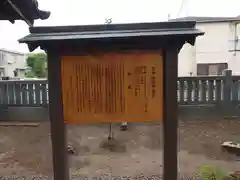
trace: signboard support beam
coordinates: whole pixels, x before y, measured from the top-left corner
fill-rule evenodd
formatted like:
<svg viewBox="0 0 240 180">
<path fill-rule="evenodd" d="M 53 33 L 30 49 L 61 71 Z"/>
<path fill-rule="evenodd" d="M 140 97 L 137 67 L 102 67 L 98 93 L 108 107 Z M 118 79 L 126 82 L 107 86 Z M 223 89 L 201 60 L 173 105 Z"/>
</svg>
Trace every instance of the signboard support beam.
<svg viewBox="0 0 240 180">
<path fill-rule="evenodd" d="M 164 50 L 163 65 L 164 72 L 163 93 L 163 118 L 164 152 L 164 158 L 163 162 L 164 166 L 164 180 L 178 180 L 178 130 L 177 132 L 178 126 L 178 114 L 177 91 L 177 79 L 178 75 L 177 71 L 178 67 L 178 49 L 173 47 Z"/>
<path fill-rule="evenodd" d="M 61 61 L 60 56 L 56 53 L 48 53 L 48 66 L 49 98 L 49 116 L 51 124 L 52 149 L 53 163 L 53 169 L 54 179 L 57 180 L 69 180 L 69 172 L 67 152 L 67 145 L 66 147 L 67 140 L 66 131 L 64 122 L 63 111 L 62 97 L 61 74 Z"/>
</svg>

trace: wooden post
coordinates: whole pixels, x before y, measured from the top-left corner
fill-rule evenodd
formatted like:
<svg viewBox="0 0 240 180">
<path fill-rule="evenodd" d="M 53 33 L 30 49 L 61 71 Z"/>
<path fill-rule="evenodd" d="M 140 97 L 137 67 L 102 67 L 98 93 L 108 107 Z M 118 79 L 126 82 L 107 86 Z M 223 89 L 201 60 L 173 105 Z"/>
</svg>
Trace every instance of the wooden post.
<svg viewBox="0 0 240 180">
<path fill-rule="evenodd" d="M 7 96 L 8 92 L 8 84 L 6 83 L 2 83 L 2 90 L 3 104 L 7 106 L 8 104 L 8 94 Z"/>
<path fill-rule="evenodd" d="M 5 120 L 5 121 L 9 119 L 8 115 L 10 114 L 6 112 L 8 112 L 8 98 L 7 94 L 8 88 L 7 89 L 8 85 L 8 84 L 3 81 L 1 81 L 0 85 L 1 93 L 1 97 L 2 105 L 0 107 L 1 115 L 0 113 L 1 119 L 1 120 Z"/>
<path fill-rule="evenodd" d="M 230 70 L 225 70 L 224 73 L 225 78 L 224 81 L 223 95 L 224 103 L 225 118 L 229 118 L 231 117 L 233 112 L 232 108 L 233 108 L 231 100 L 231 96 L 232 82 L 232 71 Z"/>
<path fill-rule="evenodd" d="M 69 171 L 67 153 L 66 138 L 66 134 L 63 113 L 62 95 L 61 76 L 61 61 L 60 56 L 56 53 L 48 53 L 48 71 L 49 93 L 49 116 L 51 124 L 52 151 L 53 161 L 54 180 L 68 180 L 69 178 Z"/>
<path fill-rule="evenodd" d="M 173 48 L 168 49 L 164 51 L 164 60 L 163 65 L 164 71 L 163 98 L 164 96 L 163 105 L 164 109 L 163 112 L 164 146 L 164 180 L 177 180 L 178 178 L 178 130 L 177 132 L 178 126 L 178 113 L 177 90 L 177 79 L 178 75 L 177 71 L 178 67 L 178 57 L 177 48 L 171 47 Z"/>
</svg>

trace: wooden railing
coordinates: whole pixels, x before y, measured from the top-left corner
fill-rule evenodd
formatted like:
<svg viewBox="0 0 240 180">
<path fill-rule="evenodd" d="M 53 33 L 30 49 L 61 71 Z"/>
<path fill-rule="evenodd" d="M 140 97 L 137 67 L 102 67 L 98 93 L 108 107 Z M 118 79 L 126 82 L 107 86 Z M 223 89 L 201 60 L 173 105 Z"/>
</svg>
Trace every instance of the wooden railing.
<svg viewBox="0 0 240 180">
<path fill-rule="evenodd" d="M 220 103 L 225 101 L 238 102 L 240 101 L 240 76 L 232 76 L 232 81 L 228 84 L 227 85 L 226 80 L 225 76 L 219 77 L 221 76 L 213 76 L 211 77 L 189 77 L 179 78 L 178 83 L 178 98 L 179 104 L 184 105 L 205 104 L 213 104 Z"/>
<path fill-rule="evenodd" d="M 178 101 L 180 105 L 194 105 L 205 104 L 209 104 L 230 103 L 228 102 L 239 103 L 240 101 L 240 76 L 232 76 L 231 71 L 226 71 L 226 74 L 223 76 L 208 76 L 186 77 L 179 77 L 178 80 L 178 91 L 177 89 L 178 97 Z"/>
<path fill-rule="evenodd" d="M 35 80 L 27 81 L 24 80 L 20 81 L 0 81 L 0 103 L 1 105 L 10 106 L 27 106 L 31 107 L 48 106 L 48 84 L 47 80 Z"/>
<path fill-rule="evenodd" d="M 223 76 L 208 76 L 204 77 L 200 76 L 190 77 L 179 77 L 178 80 L 178 90 L 177 88 L 178 101 L 180 105 L 197 105 L 216 104 L 223 103 L 227 105 L 227 103 L 240 103 L 240 76 L 232 76 L 230 71 Z M 45 107 L 49 106 L 48 105 L 48 84 L 47 80 L 32 80 L 30 81 L 0 81 L 0 105 L 11 107 L 12 106 Z"/>
</svg>

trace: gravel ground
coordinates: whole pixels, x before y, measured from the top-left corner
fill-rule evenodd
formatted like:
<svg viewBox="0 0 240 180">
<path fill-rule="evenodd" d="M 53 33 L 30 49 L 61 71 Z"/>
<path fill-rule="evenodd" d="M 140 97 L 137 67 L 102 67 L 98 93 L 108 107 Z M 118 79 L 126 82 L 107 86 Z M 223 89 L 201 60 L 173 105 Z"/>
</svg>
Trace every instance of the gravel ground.
<svg viewBox="0 0 240 180">
<path fill-rule="evenodd" d="M 161 179 L 162 169 L 162 129 L 161 125 L 151 124 L 142 124 L 140 125 L 130 125 L 129 130 L 125 131 L 120 131 L 118 126 L 114 127 L 114 142 L 110 145 L 107 140 L 108 134 L 108 127 L 103 125 L 101 126 L 76 126 L 68 125 L 68 143 L 76 149 L 76 155 L 69 155 L 69 159 L 70 173 L 73 179 L 84 179 L 84 177 L 98 179 L 101 175 L 104 180 L 109 179 L 110 175 L 114 177 L 110 179 L 129 179 L 147 179 Z M 202 121 L 204 120 L 184 121 L 179 121 L 179 169 L 181 176 L 188 177 L 202 165 L 210 165 L 220 167 L 227 171 L 236 171 L 240 169 L 240 158 L 222 151 L 220 146 L 223 141 L 240 141 L 240 121 L 234 120 L 226 120 Z M 6 127 L 0 126 L 0 180 L 11 176 L 14 179 L 30 179 L 37 176 L 40 177 L 34 179 L 51 179 L 52 175 L 52 165 L 51 144 L 49 127 L 49 123 L 42 123 L 37 127 L 32 127 L 16 126 Z M 108 147 L 112 147 L 111 152 Z"/>
</svg>

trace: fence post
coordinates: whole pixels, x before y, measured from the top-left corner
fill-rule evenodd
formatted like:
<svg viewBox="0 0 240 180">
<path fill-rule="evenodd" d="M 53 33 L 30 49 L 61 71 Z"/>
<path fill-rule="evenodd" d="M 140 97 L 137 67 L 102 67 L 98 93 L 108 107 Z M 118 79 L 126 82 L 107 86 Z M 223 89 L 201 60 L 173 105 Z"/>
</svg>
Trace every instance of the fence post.
<svg viewBox="0 0 240 180">
<path fill-rule="evenodd" d="M 232 70 L 225 70 L 224 73 L 225 78 L 224 79 L 223 93 L 224 111 L 224 116 L 225 118 L 229 118 L 233 117 L 233 107 L 234 109 L 231 99 L 231 93 L 233 81 L 232 74 Z"/>
</svg>

